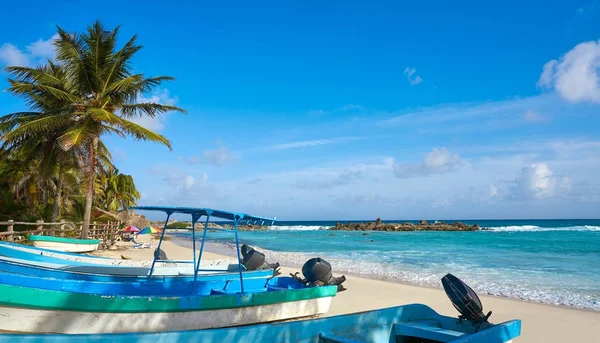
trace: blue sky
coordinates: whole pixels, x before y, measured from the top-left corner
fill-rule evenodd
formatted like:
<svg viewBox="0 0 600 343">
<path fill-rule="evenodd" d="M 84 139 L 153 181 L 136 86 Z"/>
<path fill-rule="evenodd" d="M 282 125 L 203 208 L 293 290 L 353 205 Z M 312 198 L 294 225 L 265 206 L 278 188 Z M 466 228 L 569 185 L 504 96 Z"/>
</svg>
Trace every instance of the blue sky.
<svg viewBox="0 0 600 343">
<path fill-rule="evenodd" d="M 27 26 L 19 15 L 5 17 L 0 24 L 0 65 L 34 65 L 53 55 L 52 40 L 56 24 L 70 31 L 81 31 L 97 18 L 110 27 L 120 24 L 122 40 L 138 33 L 143 48 L 135 60 L 135 70 L 150 75 L 170 75 L 178 78 L 155 93 L 143 96 L 184 107 L 189 115 L 167 114 L 155 120 L 143 119 L 139 122 L 171 138 L 174 151 L 154 144 L 105 137 L 120 171 L 133 175 L 143 196 L 140 203 L 216 207 L 293 220 L 332 219 L 391 219 L 592 218 L 600 215 L 600 6 L 598 1 L 542 1 L 489 3 L 471 2 L 404 4 L 396 2 L 226 2 L 200 4 L 165 2 L 104 2 L 102 7 L 85 4 L 74 7 L 66 1 L 44 2 L 31 1 L 25 6 L 17 3 L 3 4 L 4 14 L 28 10 Z M 0 114 L 24 109 L 21 102 L 3 91 L 0 95 Z M 0 87 L 8 86 L 3 77 Z"/>
</svg>

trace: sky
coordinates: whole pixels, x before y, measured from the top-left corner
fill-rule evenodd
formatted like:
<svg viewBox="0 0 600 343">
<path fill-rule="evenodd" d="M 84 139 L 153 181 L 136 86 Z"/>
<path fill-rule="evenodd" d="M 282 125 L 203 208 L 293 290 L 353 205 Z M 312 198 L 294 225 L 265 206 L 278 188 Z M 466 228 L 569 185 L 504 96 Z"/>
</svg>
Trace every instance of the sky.
<svg viewBox="0 0 600 343">
<path fill-rule="evenodd" d="M 120 171 L 133 176 L 142 196 L 138 204 L 201 206 L 238 211 L 285 220 L 390 219 L 489 219 L 600 218 L 600 1 L 590 1 L 508 1 L 493 3 L 477 1 L 431 1 L 409 4 L 392 1 L 225 1 L 200 3 L 152 1 L 103 1 L 103 7 L 83 3 L 75 7 L 68 1 L 29 1 L 26 5 L 15 1 L 1 4 L 4 13 L 28 12 L 26 26 L 21 15 L 4 16 L 0 24 L 0 67 L 11 65 L 35 66 L 54 56 L 53 44 L 57 25 L 68 31 L 80 32 L 98 18 L 110 29 L 120 24 L 121 43 L 136 33 L 143 48 L 134 59 L 134 69 L 148 76 L 169 75 L 177 79 L 143 98 L 181 106 L 188 114 L 169 113 L 155 119 L 141 118 L 137 122 L 170 138 L 174 150 L 155 144 L 109 136 L 104 138 Z M 25 109 L 23 102 L 3 91 L 0 95 L 0 115 Z M 1 73 L 0 88 L 7 89 L 6 73 Z"/>
</svg>

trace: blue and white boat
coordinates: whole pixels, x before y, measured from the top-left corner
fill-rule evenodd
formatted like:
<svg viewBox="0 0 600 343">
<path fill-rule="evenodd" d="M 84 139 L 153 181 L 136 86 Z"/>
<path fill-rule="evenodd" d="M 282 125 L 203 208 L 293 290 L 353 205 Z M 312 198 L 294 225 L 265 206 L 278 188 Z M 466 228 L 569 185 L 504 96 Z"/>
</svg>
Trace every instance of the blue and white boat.
<svg viewBox="0 0 600 343">
<path fill-rule="evenodd" d="M 214 274 L 223 274 L 224 278 L 229 279 L 232 273 L 237 273 L 239 268 L 238 261 L 226 259 L 206 260 L 201 258 L 208 227 L 208 220 L 205 224 L 202 244 L 197 260 L 196 255 L 195 227 L 197 221 L 193 221 L 192 229 L 194 260 L 176 260 L 160 259 L 158 255 L 167 227 L 165 222 L 153 261 L 137 261 L 112 259 L 58 251 L 10 243 L 0 242 L 0 271 L 19 274 L 55 278 L 69 280 L 83 280 L 105 282 L 131 281 L 135 278 L 141 277 L 156 278 L 175 278 L 185 281 Z M 244 262 L 241 267 L 248 277 L 270 277 L 278 274 L 278 264 L 255 266 L 248 271 Z M 274 222 L 275 219 L 246 215 L 246 220 Z M 195 210 L 190 207 L 186 210 Z"/>
<path fill-rule="evenodd" d="M 172 266 L 156 267 L 151 271 L 151 267 L 136 267 L 103 265 L 82 263 L 63 263 L 59 260 L 48 258 L 44 262 L 0 256 L 0 271 L 19 274 L 70 280 L 81 280 L 115 282 L 122 280 L 132 280 L 132 278 L 146 278 L 189 279 L 194 277 L 194 269 L 191 263 L 186 266 Z M 232 274 L 237 275 L 239 265 L 231 263 L 202 265 L 196 276 L 201 278 L 208 275 L 219 275 Z M 249 277 L 269 277 L 275 275 L 275 269 L 247 270 L 242 271 Z"/>
<path fill-rule="evenodd" d="M 2 256 L 30 261 L 64 264 L 77 265 L 99 265 L 112 266 L 135 267 L 151 267 L 153 260 L 136 260 L 116 259 L 90 255 L 75 253 L 64 252 L 42 248 L 20 244 L 5 242 L 0 242 L 0 257 Z M 194 262 L 190 260 L 186 260 L 181 262 L 175 262 L 167 263 L 158 261 L 155 266 L 156 268 L 165 267 L 189 267 L 191 273 L 192 269 L 190 265 Z M 201 264 L 209 266 L 236 264 L 235 260 L 231 259 L 217 259 L 213 260 L 203 260 Z"/>
<path fill-rule="evenodd" d="M 174 342 L 201 343 L 228 342 L 298 343 L 413 343 L 417 342 L 438 343 L 508 343 L 521 334 L 521 320 L 514 320 L 494 325 L 484 321 L 478 321 L 471 318 L 442 316 L 429 307 L 420 303 L 401 306 L 359 313 L 324 318 L 272 324 L 263 324 L 240 327 L 189 331 L 172 331 L 157 333 L 133 333 L 82 335 L 0 334 L 0 343 L 40 343 L 44 342 L 65 343 L 141 343 Z"/>
</svg>

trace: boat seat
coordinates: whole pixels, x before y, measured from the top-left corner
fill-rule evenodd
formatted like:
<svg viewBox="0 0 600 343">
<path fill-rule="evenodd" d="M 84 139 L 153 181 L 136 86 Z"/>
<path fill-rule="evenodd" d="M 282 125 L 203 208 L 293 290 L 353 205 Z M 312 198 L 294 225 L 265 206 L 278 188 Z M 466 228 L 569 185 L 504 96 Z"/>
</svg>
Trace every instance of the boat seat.
<svg viewBox="0 0 600 343">
<path fill-rule="evenodd" d="M 330 332 L 325 333 L 321 332 L 320 334 L 319 332 L 319 343 L 365 343 L 364 341 L 360 341 L 355 339 L 338 336 Z"/>
<path fill-rule="evenodd" d="M 393 331 L 396 336 L 413 337 L 421 338 L 431 340 L 438 342 L 451 342 L 466 334 L 462 332 L 444 329 L 440 327 L 440 323 L 437 321 L 426 320 L 428 321 L 417 322 L 399 323 L 393 324 Z"/>
</svg>

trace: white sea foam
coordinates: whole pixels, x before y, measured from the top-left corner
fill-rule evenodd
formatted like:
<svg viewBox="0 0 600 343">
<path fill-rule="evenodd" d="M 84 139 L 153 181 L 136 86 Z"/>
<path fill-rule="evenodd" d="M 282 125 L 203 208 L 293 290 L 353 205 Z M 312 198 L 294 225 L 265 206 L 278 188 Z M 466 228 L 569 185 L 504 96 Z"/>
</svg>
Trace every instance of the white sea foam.
<svg viewBox="0 0 600 343">
<path fill-rule="evenodd" d="M 331 228 L 328 226 L 306 226 L 302 225 L 284 226 L 274 225 L 269 228 L 269 230 L 276 231 L 304 231 L 323 230 Z"/>
<path fill-rule="evenodd" d="M 334 276 L 348 273 L 386 281 L 392 281 L 424 286 L 441 288 L 440 278 L 449 271 L 462 279 L 480 294 L 485 294 L 550 304 L 592 309 L 600 312 L 600 298 L 591 295 L 579 293 L 574 291 L 545 286 L 534 274 L 522 275 L 517 280 L 514 275 L 509 274 L 502 270 L 474 268 L 467 265 L 451 262 L 429 267 L 405 265 L 397 263 L 382 262 L 382 252 L 377 251 L 369 252 L 356 252 L 348 251 L 343 256 L 339 253 L 306 253 L 274 251 L 255 246 L 259 250 L 265 254 L 269 262 L 277 262 L 288 266 L 301 267 L 308 259 L 319 256 L 325 258 L 333 267 Z M 234 244 L 215 244 L 221 248 L 234 249 Z"/>
<path fill-rule="evenodd" d="M 581 226 L 557 227 L 541 227 L 533 225 L 524 225 L 520 226 L 512 226 L 492 227 L 488 227 L 484 228 L 491 231 L 502 232 L 533 232 L 556 231 L 600 231 L 600 226 L 585 225 Z"/>
</svg>

